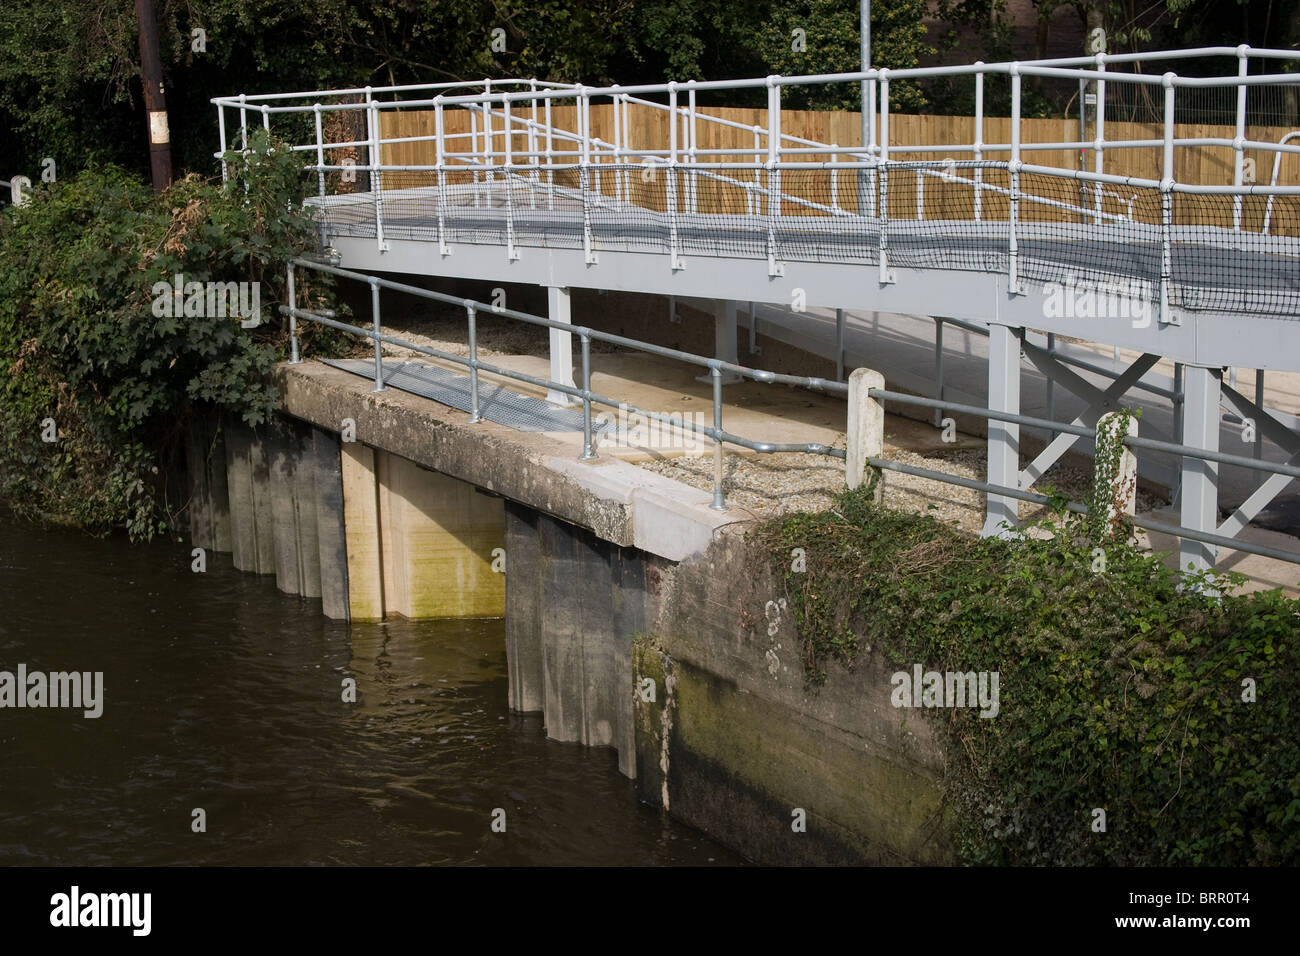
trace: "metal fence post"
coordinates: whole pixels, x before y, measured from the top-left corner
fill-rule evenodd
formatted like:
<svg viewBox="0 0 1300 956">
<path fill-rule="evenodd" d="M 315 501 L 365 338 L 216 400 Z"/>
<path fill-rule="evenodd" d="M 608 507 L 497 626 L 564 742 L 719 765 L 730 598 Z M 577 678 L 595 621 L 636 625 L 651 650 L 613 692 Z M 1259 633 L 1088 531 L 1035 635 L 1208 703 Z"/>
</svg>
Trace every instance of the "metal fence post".
<svg viewBox="0 0 1300 956">
<path fill-rule="evenodd" d="M 1010 66 L 1012 110 L 1010 133 L 1011 156 L 1009 166 L 1010 191 L 1008 217 L 1009 293 L 1018 295 L 1021 291 L 1019 273 L 1017 228 L 1018 224 L 1019 204 L 1021 125 L 1021 81 L 1018 62 Z"/>
<path fill-rule="evenodd" d="M 375 388 L 371 391 L 380 392 L 386 390 L 383 380 L 383 373 L 380 335 L 381 331 L 380 296 L 380 288 L 378 282 L 375 278 L 371 278 L 370 283 L 372 303 L 372 315 L 375 375 Z"/>
<path fill-rule="evenodd" d="M 723 486 L 724 478 L 724 453 L 722 440 L 720 436 L 723 427 L 722 408 L 722 371 L 716 360 L 709 363 L 712 382 L 714 428 L 719 434 L 715 437 L 713 501 L 709 507 L 713 510 L 726 511 Z"/>
<path fill-rule="evenodd" d="M 669 157 L 665 198 L 665 202 L 669 216 L 670 268 L 674 271 L 683 269 L 684 265 L 679 251 L 677 182 L 678 162 L 678 127 L 677 84 L 670 81 L 668 85 L 669 103 Z"/>
<path fill-rule="evenodd" d="M 1174 141 L 1175 91 L 1173 83 L 1175 73 L 1167 72 L 1163 75 L 1164 95 L 1163 174 L 1160 188 L 1162 201 L 1161 236 L 1161 268 L 1160 281 L 1159 324 L 1166 325 L 1173 321 L 1170 306 L 1170 289 L 1172 274 L 1172 260 L 1171 237 L 1174 177 Z"/>
<path fill-rule="evenodd" d="M 468 329 L 468 345 L 470 365 L 469 371 L 471 399 L 471 416 L 468 423 L 477 423 L 482 421 L 479 408 L 478 368 L 476 314 L 476 307 L 467 301 L 466 306 Z"/>
<path fill-rule="evenodd" d="M 513 163 L 513 123 L 511 107 L 509 100 L 503 93 L 504 143 L 503 178 L 506 197 L 506 243 L 507 259 L 513 261 L 519 259 L 519 253 L 516 247 L 513 190 L 511 178 L 511 171 Z"/>
<path fill-rule="evenodd" d="M 1244 80 L 1248 72 L 1248 59 L 1247 52 L 1249 47 L 1243 44 L 1237 48 L 1238 64 L 1238 76 L 1242 81 L 1236 87 L 1237 94 L 1234 145 L 1234 176 L 1233 185 L 1237 187 L 1243 186 L 1244 154 L 1244 144 L 1246 137 L 1246 121 L 1247 89 Z M 1238 193 L 1233 199 L 1233 229 L 1239 231 L 1241 227 L 1243 197 Z"/>
<path fill-rule="evenodd" d="M 442 93 L 435 98 L 435 164 L 437 168 L 438 189 L 437 198 L 437 219 L 439 256 L 449 256 L 451 252 L 447 242 L 445 216 L 446 203 L 445 134 Z"/>
<path fill-rule="evenodd" d="M 296 308 L 295 267 L 291 260 L 287 265 L 287 295 L 289 307 L 289 329 L 291 349 L 290 364 L 301 364 L 295 312 Z"/>
<path fill-rule="evenodd" d="M 318 194 L 320 201 L 320 243 L 322 250 L 328 246 L 327 218 L 325 201 L 326 191 L 326 174 L 324 169 L 325 161 L 323 146 L 323 132 L 321 110 L 321 104 L 317 103 L 313 105 L 318 173 Z M 224 160 L 223 162 L 223 179 L 224 177 Z"/>
<path fill-rule="evenodd" d="M 582 376 L 583 402 L 584 440 L 583 452 L 578 460 L 590 460 L 597 457 L 594 448 L 592 428 L 590 349 L 590 339 L 585 328 L 580 333 L 581 368 Z"/>
<path fill-rule="evenodd" d="M 983 129 L 984 109 L 983 105 L 984 89 L 984 75 L 982 71 L 975 74 L 975 127 L 973 149 L 973 158 L 977 165 L 974 172 L 974 218 L 977 222 L 982 221 L 982 166 L 977 164 L 982 163 L 983 143 Z M 977 61 L 975 67 L 983 67 L 982 61 Z"/>
</svg>

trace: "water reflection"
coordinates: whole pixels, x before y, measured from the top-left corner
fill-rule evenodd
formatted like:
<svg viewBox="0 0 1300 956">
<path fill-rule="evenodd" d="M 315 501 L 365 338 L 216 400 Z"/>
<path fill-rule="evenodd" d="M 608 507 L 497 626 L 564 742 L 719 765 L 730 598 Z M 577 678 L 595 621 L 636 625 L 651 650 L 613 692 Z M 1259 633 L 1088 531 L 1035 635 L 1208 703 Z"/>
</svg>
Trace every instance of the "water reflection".
<svg viewBox="0 0 1300 956">
<path fill-rule="evenodd" d="M 6 763 L 0 786 L 0 864 L 683 864 L 740 862 L 733 854 L 637 802 L 631 784 L 617 773 L 614 753 L 546 741 L 538 720 L 508 713 L 503 622 L 394 622 L 349 626 L 326 622 L 315 603 L 281 595 L 270 579 L 235 572 L 223 556 L 209 556 L 207 574 L 191 573 L 188 548 L 176 542 L 138 547 L 61 532 L 38 532 L 0 516 L 0 669 L 104 671 L 104 716 L 91 721 L 77 711 L 0 709 L 0 748 Z M 490 831 L 492 810 L 506 810 L 507 833 Z M 206 813 L 206 833 L 190 830 L 195 807 Z M 356 703 L 342 702 L 345 677 L 356 681 Z"/>
</svg>

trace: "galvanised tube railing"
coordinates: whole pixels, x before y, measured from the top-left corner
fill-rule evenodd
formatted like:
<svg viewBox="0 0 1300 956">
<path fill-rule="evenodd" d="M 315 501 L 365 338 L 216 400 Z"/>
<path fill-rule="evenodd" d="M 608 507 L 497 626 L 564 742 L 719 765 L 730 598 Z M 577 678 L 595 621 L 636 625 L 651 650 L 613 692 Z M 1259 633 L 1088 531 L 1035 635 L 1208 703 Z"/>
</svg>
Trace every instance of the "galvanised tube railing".
<svg viewBox="0 0 1300 956">
<path fill-rule="evenodd" d="M 813 453 L 846 460 L 847 452 L 818 443 L 757 442 L 726 431 L 722 424 L 722 372 L 732 372 L 762 382 L 792 385 L 848 396 L 849 386 L 824 379 L 764 371 L 477 301 L 347 270 L 311 260 L 295 259 L 287 266 L 289 303 L 279 310 L 290 318 L 291 363 L 301 363 L 296 321 L 303 319 L 371 339 L 374 343 L 375 392 L 384 390 L 381 342 L 469 368 L 471 395 L 470 423 L 481 422 L 478 389 L 480 371 L 581 399 L 583 411 L 583 446 L 580 461 L 596 458 L 591 410 L 593 404 L 630 411 L 646 418 L 708 437 L 714 441 L 713 509 L 725 510 L 722 445 L 729 443 L 760 453 Z M 643 408 L 591 391 L 590 343 L 594 340 L 683 361 L 709 369 L 712 386 L 713 427 L 704 426 Z M 578 335 L 581 343 L 581 387 L 519 372 L 479 359 L 477 352 L 477 314 L 481 309 L 526 323 Z M 379 290 L 384 287 L 466 309 L 469 349 L 467 358 L 382 332 Z M 305 268 L 368 283 L 372 292 L 372 327 L 368 329 L 335 320 L 331 311 L 299 309 L 296 304 L 295 268 Z M 872 399 L 960 413 L 1097 440 L 1097 429 L 1058 421 L 907 394 L 882 388 L 867 391 Z M 1300 467 L 1133 436 L 1120 436 L 1122 444 L 1300 479 Z M 1038 504 L 1049 504 L 1049 497 L 1009 486 L 956 476 L 871 455 L 865 462 L 870 466 Z M 1133 517 L 1135 527 L 1299 564 L 1300 555 L 1208 532 Z M 1067 510 L 1087 515 L 1085 505 L 1068 501 Z"/>
<path fill-rule="evenodd" d="M 756 442 L 723 429 L 721 375 L 727 371 L 765 383 L 790 385 L 848 396 L 848 385 L 816 377 L 796 376 L 761 370 L 526 313 L 360 273 L 305 259 L 294 259 L 287 265 L 290 302 L 279 310 L 290 318 L 291 362 L 301 363 L 296 323 L 300 318 L 371 339 L 374 344 L 375 392 L 385 390 L 380 343 L 393 345 L 466 367 L 470 370 L 471 422 L 479 422 L 478 372 L 486 372 L 581 399 L 583 407 L 583 450 L 579 460 L 595 459 L 591 411 L 592 403 L 627 410 L 653 420 L 709 437 L 715 442 L 713 509 L 726 510 L 723 483 L 723 446 L 725 442 L 765 454 L 798 452 L 845 458 L 847 452 L 818 443 Z M 713 426 L 708 427 L 635 406 L 592 392 L 589 350 L 593 340 L 694 364 L 708 369 L 712 378 Z M 579 336 L 582 352 L 582 388 L 487 363 L 477 357 L 477 314 L 481 310 L 541 327 L 567 332 Z M 382 332 L 379 293 L 381 287 L 465 308 L 470 354 L 468 358 L 411 342 Z M 372 291 L 372 327 L 368 329 L 338 321 L 331 314 L 298 308 L 295 299 L 294 269 L 304 268 L 367 283 Z"/>
<path fill-rule="evenodd" d="M 463 106 L 484 116 L 485 146 L 477 155 L 487 164 L 502 154 L 487 141 L 497 133 L 485 128 L 492 117 L 506 116 L 512 103 L 529 103 L 533 118 L 506 122 L 512 133 L 517 125 L 534 134 L 539 99 L 547 108 L 547 150 L 529 149 L 516 157 L 546 158 L 549 169 L 554 153 L 549 143 L 556 137 L 577 142 L 583 169 L 608 155 L 616 165 L 633 157 L 668 153 L 672 165 L 689 176 L 686 212 L 694 211 L 694 175 L 706 169 L 722 169 L 721 164 L 700 163 L 701 158 L 724 151 L 700 151 L 694 131 L 699 122 L 751 130 L 744 124 L 699 112 L 694 101 L 696 92 L 767 87 L 770 104 L 785 86 L 865 81 L 879 91 L 878 111 L 886 124 L 890 80 L 969 75 L 976 79 L 976 134 L 973 144 L 892 144 L 885 136 L 875 145 L 875 123 L 869 124 L 873 142 L 858 147 L 823 144 L 781 132 L 779 110 L 770 110 L 768 127 L 755 126 L 755 162 L 730 168 L 769 170 L 778 177 L 789 157 L 832 152 L 863 159 L 846 165 L 809 164 L 801 168 L 877 170 L 883 182 L 893 154 L 923 151 L 969 152 L 978 158 L 990 152 L 1013 152 L 1006 166 L 1014 181 L 1023 172 L 1159 189 L 1167 196 L 1173 192 L 1235 195 L 1234 227 L 1240 227 L 1240 195 L 1288 195 L 1300 188 L 1274 187 L 1276 192 L 1243 184 L 1241 173 L 1244 149 L 1273 149 L 1275 153 L 1300 151 L 1300 147 L 1251 141 L 1244 138 L 1245 89 L 1249 86 L 1300 82 L 1297 74 L 1280 73 L 1249 76 L 1245 65 L 1252 59 L 1300 61 L 1300 54 L 1283 50 L 1257 50 L 1241 47 L 1210 47 L 1136 55 L 1099 55 L 1023 62 L 899 70 L 875 70 L 809 76 L 592 87 L 518 80 L 484 81 L 482 93 L 476 83 L 451 83 L 215 98 L 224 140 L 225 108 L 239 109 L 246 140 L 247 110 L 261 111 L 264 125 L 269 125 L 270 112 L 320 110 L 319 101 L 311 106 L 270 106 L 274 102 L 311 97 L 365 94 L 366 103 L 332 104 L 331 109 L 365 109 L 375 118 L 381 110 L 433 106 L 441 109 Z M 983 76 L 1006 75 L 1012 79 L 1012 119 L 1018 131 L 1020 117 L 1017 90 L 1022 76 L 1046 76 L 1085 82 L 1163 86 L 1166 92 L 1165 132 L 1161 139 L 1107 141 L 1104 136 L 1105 100 L 1098 99 L 1097 138 L 1058 143 L 1030 143 L 992 144 L 982 142 Z M 1172 99 L 1177 88 L 1238 88 L 1237 136 L 1232 137 L 1177 138 L 1172 133 Z M 679 115 L 685 128 L 683 150 L 630 149 L 630 142 L 606 143 L 592 137 L 589 113 L 592 99 L 608 97 L 615 105 L 616 140 L 630 138 L 626 112 L 630 103 L 671 112 L 671 138 L 676 139 Z M 1173 181 L 1170 149 L 1196 146 L 1233 148 L 1235 152 L 1233 187 L 1251 192 L 1229 192 L 1221 186 L 1197 187 Z M 1235 57 L 1239 66 L 1234 75 L 1202 78 L 1114 72 L 1117 64 L 1201 56 Z M 1106 176 L 1104 172 L 1105 149 L 1149 148 L 1164 147 L 1167 159 L 1161 180 Z M 1033 150 L 1091 148 L 1095 156 L 1092 171 L 1026 165 L 1020 155 Z M 551 101 L 570 99 L 578 106 L 578 133 L 553 129 L 549 119 Z M 434 99 L 379 101 L 375 95 L 439 90 Z M 388 142 L 417 142 L 425 137 L 401 137 L 391 141 L 379 139 L 373 132 L 364 144 L 374 152 Z M 1012 203 L 1042 200 L 1013 186 Z M 667 94 L 668 106 L 632 94 Z M 366 168 L 381 176 L 385 167 L 376 155 Z M 787 195 L 778 189 L 769 197 L 777 210 Z M 768 136 L 767 162 L 761 162 L 761 134 Z M 981 183 L 976 186 L 976 220 L 979 216 Z M 324 147 L 317 136 L 318 174 Z M 443 148 L 439 152 L 455 163 L 459 156 Z M 416 171 L 428 168 L 412 165 L 387 169 Z M 678 92 L 687 94 L 689 106 L 678 105 Z M 1095 219 L 1104 220 L 1098 194 Z M 831 215 L 841 214 L 837 203 L 832 203 Z M 863 211 L 874 216 L 873 202 Z M 731 151 L 748 155 L 749 148 Z M 789 196 L 795 203 L 807 197 Z M 1012 246 L 1015 238 L 1013 209 Z"/>
</svg>

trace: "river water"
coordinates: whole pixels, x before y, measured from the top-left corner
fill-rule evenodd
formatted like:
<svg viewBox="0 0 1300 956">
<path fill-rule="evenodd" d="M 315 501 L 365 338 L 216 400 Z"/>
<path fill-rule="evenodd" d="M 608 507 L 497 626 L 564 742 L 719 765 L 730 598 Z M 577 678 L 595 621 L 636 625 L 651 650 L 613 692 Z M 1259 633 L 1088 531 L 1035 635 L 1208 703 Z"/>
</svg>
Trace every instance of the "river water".
<svg viewBox="0 0 1300 956">
<path fill-rule="evenodd" d="M 0 512 L 0 672 L 103 672 L 102 716 L 88 719 L 80 709 L 0 709 L 0 864 L 160 864 L 575 865 L 738 864 L 740 857 L 637 801 L 632 783 L 618 773 L 613 752 L 546 740 L 539 719 L 509 713 L 503 621 L 399 621 L 351 626 L 324 620 L 317 603 L 280 594 L 271 579 L 234 571 L 227 556 L 209 554 L 207 573 L 192 573 L 188 546 L 175 542 L 139 546 L 20 525 Z M 343 702 L 344 678 L 356 681 L 356 703 Z M 496 810 L 504 811 L 505 833 L 491 829 Z M 206 831 L 194 832 L 199 809 Z"/>
</svg>

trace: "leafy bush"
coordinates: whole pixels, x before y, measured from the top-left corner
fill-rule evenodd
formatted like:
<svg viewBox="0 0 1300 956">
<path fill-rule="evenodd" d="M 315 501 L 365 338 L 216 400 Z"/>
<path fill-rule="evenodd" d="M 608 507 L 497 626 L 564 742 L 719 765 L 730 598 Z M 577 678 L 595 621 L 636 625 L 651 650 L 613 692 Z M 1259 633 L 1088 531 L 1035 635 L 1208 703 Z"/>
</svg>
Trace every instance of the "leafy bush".
<svg viewBox="0 0 1300 956">
<path fill-rule="evenodd" d="M 876 647 L 897 665 L 941 671 L 998 671 L 1001 711 L 991 720 L 963 707 L 927 711 L 947 737 L 945 783 L 963 858 L 977 864 L 1243 865 L 1300 863 L 1300 603 L 1277 591 L 1238 595 L 1241 576 L 1179 575 L 1118 537 L 1092 540 L 1087 519 L 1060 513 L 1022 540 L 970 539 L 938 521 L 879 508 L 861 488 L 841 496 L 834 512 L 779 517 L 755 532 L 785 590 L 803 641 L 810 680 L 820 680 L 831 658 L 849 667 L 863 650 Z M 788 556 L 795 546 L 806 550 L 806 573 L 792 573 Z M 1094 808 L 1106 810 L 1106 832 L 1093 832 Z M 1245 679 L 1252 680 L 1257 700 L 1246 702 Z"/>
<path fill-rule="evenodd" d="M 274 303 L 281 297 L 286 259 L 316 245 L 311 222 L 301 209 L 301 162 L 259 132 L 246 155 L 230 153 L 231 180 L 213 185 L 191 174 L 159 195 L 114 166 L 89 170 L 70 180 L 37 188 L 29 205 L 0 212 L 0 494 L 20 512 L 101 532 L 124 526 L 136 537 L 148 537 L 165 527 L 164 480 L 187 416 L 202 407 L 226 410 L 255 425 L 268 417 L 278 399 L 267 377 L 281 350 L 285 332 Z M 179 273 L 187 282 L 259 282 L 262 326 L 246 330 L 239 315 L 188 315 L 155 308 L 155 283 L 170 284 Z M 42 423 L 51 418 L 57 427 L 58 442 L 42 441 Z"/>
</svg>

